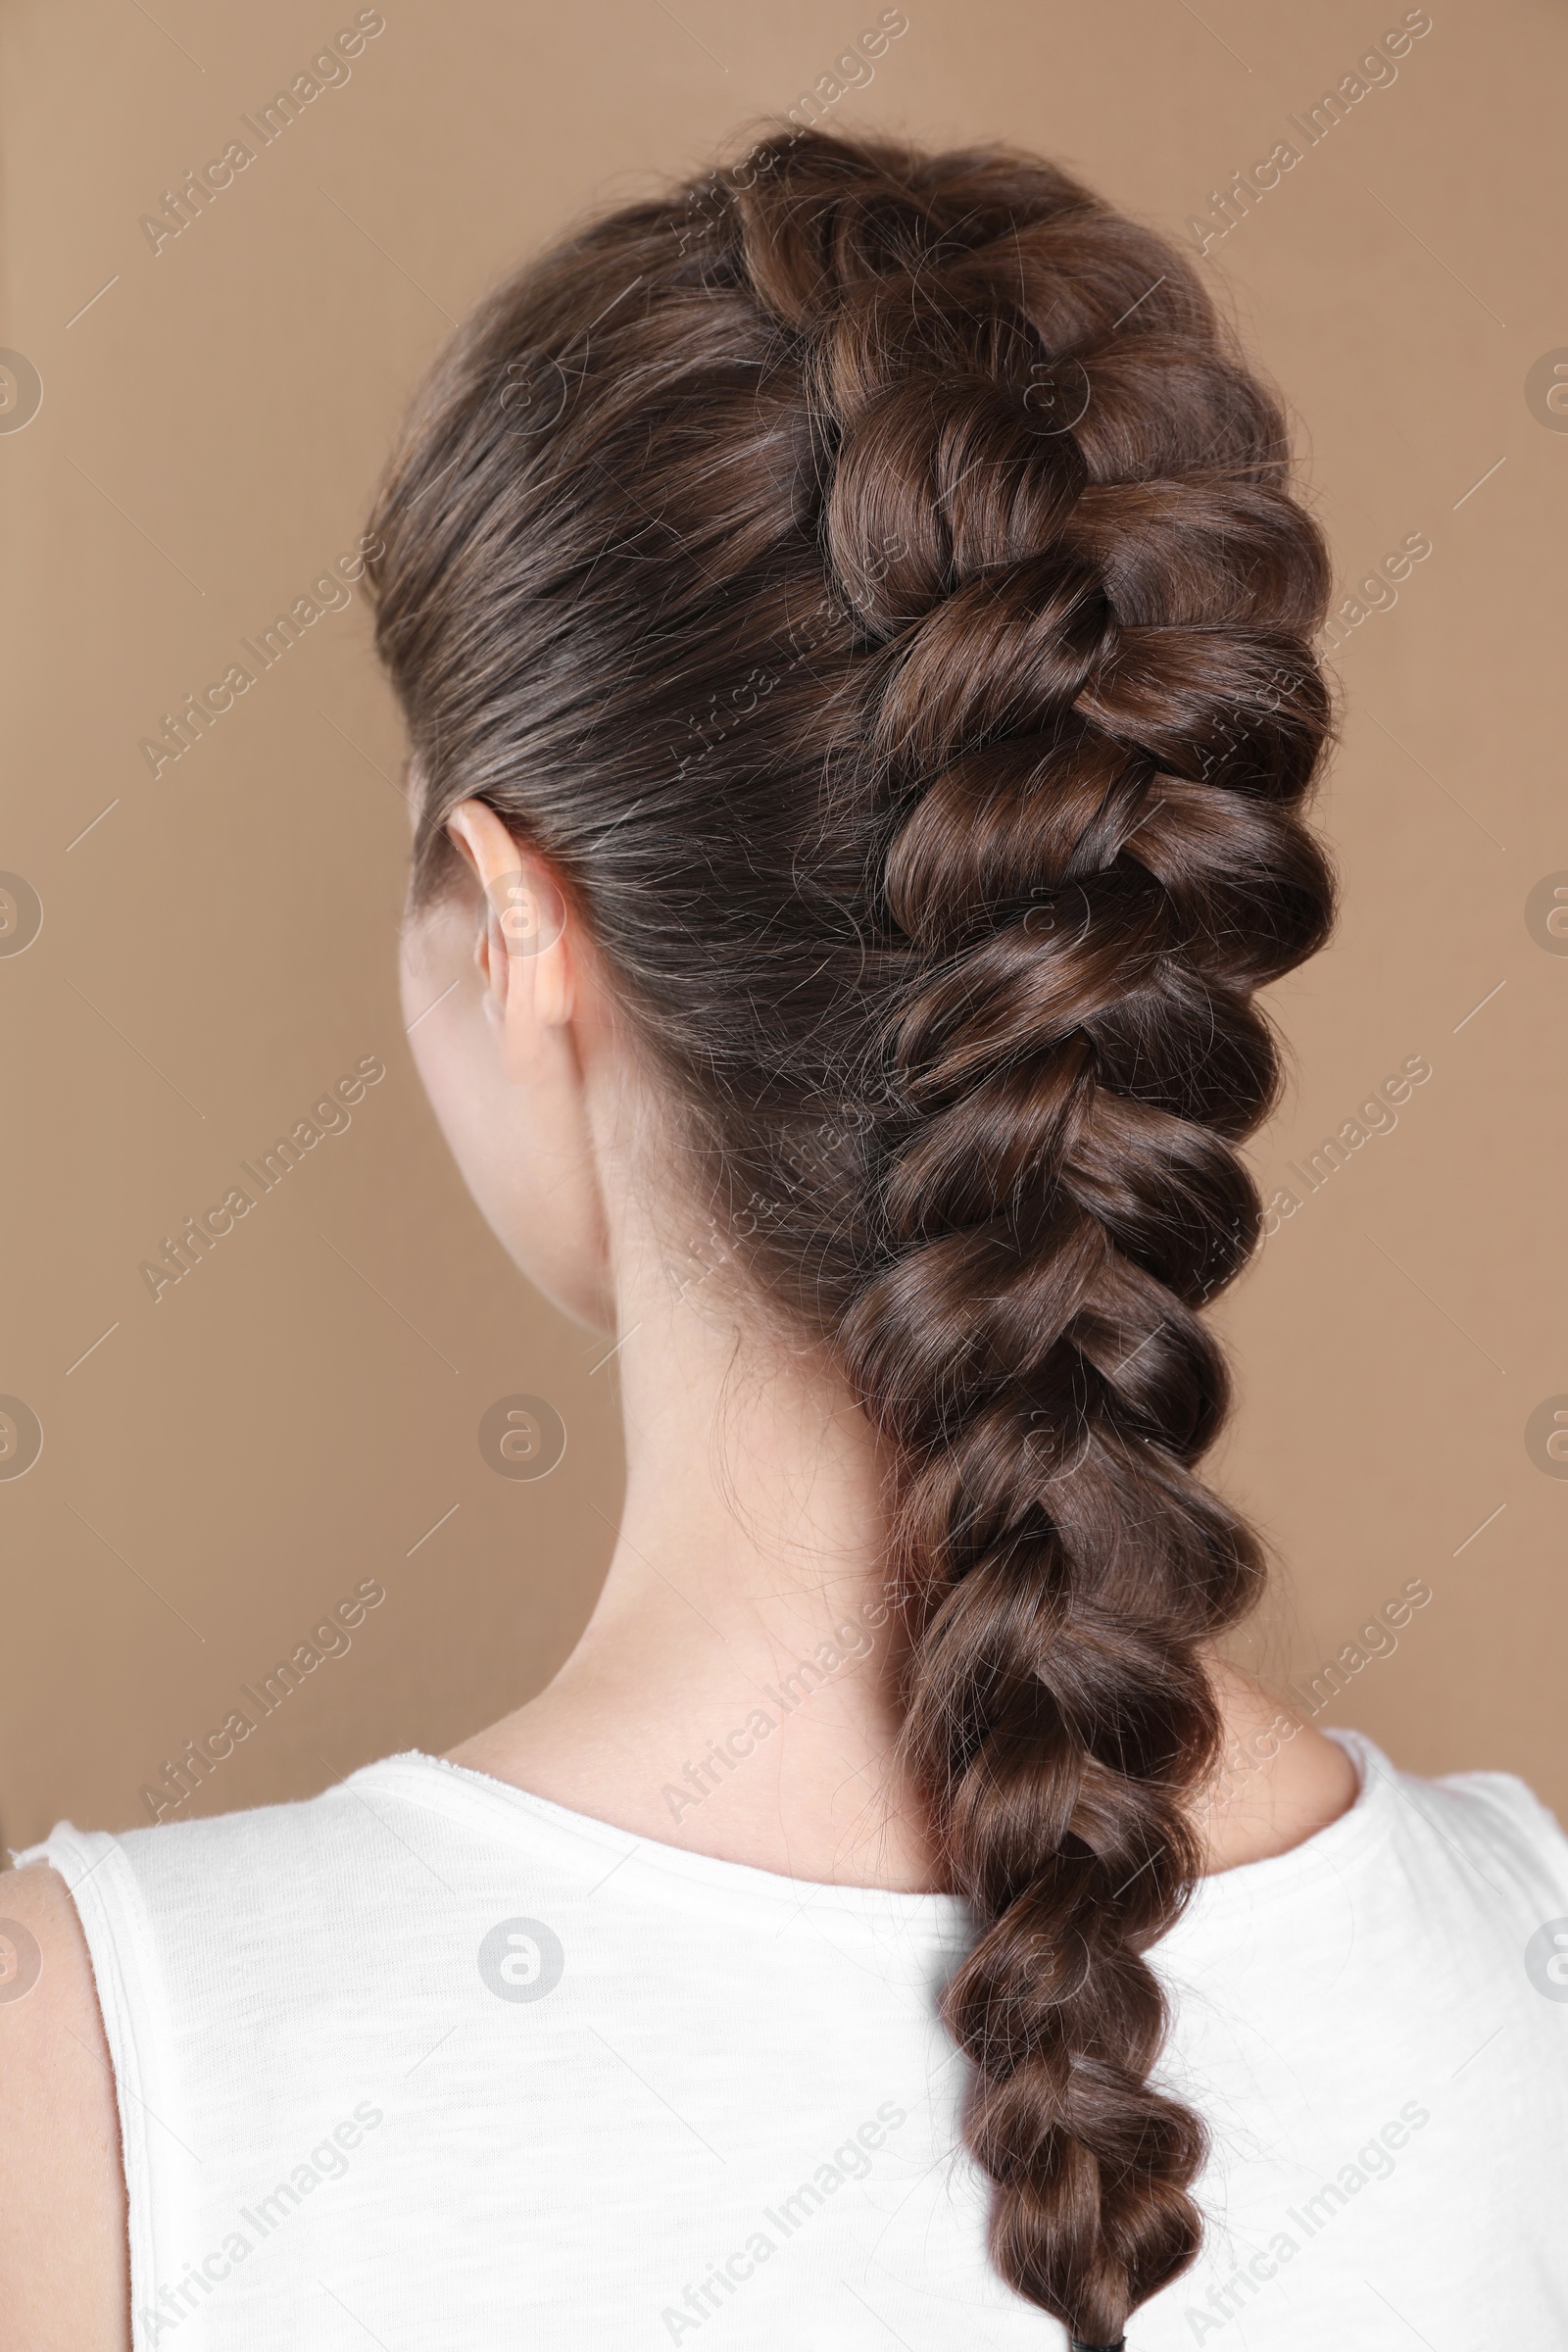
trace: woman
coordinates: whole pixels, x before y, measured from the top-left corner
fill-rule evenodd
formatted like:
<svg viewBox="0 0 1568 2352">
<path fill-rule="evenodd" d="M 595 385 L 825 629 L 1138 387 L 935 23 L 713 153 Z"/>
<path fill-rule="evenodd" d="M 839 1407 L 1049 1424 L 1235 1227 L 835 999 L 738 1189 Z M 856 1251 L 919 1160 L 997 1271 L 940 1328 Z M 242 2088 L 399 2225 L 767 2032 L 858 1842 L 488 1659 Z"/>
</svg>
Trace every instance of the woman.
<svg viewBox="0 0 1568 2352">
<path fill-rule="evenodd" d="M 181 2345 L 994 2347 L 1533 2347 L 1568 2342 L 1568 2055 L 1554 1965 L 1568 1940 L 1568 1847 L 1549 1814 L 1506 1776 L 1411 1781 L 1358 1735 L 1313 1731 L 1224 1662 L 1223 1640 L 1260 1592 L 1260 1545 L 1195 1472 L 1225 1412 L 1226 1375 L 1200 1309 L 1251 1255 L 1259 1204 L 1237 1150 L 1276 1099 L 1277 1054 L 1254 996 L 1323 943 L 1331 878 L 1301 816 L 1329 720 L 1312 648 L 1329 577 L 1319 535 L 1290 492 L 1281 413 L 1228 347 L 1189 266 L 1048 165 L 1005 153 L 922 155 L 802 135 L 588 227 L 484 305 L 446 353 L 394 459 L 374 517 L 379 643 L 409 718 L 416 841 L 403 987 L 420 1072 L 468 1184 L 516 1263 L 567 1312 L 614 1337 L 630 1472 L 614 1560 L 588 1633 L 550 1689 L 445 1758 L 395 1757 L 302 1804 L 110 1837 L 61 1828 L 6 1886 L 13 1946 L 42 1971 L 2 2012 L 6 2341 L 90 2352 Z M 552 1444 L 548 1411 L 516 1407 L 513 1453 Z"/>
</svg>

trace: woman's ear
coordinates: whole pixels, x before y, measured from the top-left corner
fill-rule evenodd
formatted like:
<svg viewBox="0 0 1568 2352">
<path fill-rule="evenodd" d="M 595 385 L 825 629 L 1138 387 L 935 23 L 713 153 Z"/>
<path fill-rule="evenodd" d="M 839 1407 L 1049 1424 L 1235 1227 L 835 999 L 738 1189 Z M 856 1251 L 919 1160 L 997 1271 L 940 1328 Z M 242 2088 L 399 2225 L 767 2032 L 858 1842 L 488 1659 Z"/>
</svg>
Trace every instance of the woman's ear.
<svg viewBox="0 0 1568 2352">
<path fill-rule="evenodd" d="M 570 1023 L 576 992 L 566 898 L 545 860 L 521 848 L 492 808 L 475 799 L 461 803 L 446 819 L 448 836 L 478 883 L 483 912 L 474 945 L 475 960 L 487 990 L 487 1010 L 504 1031 L 509 1060 L 519 1078 L 530 1073 L 545 1035 Z"/>
</svg>

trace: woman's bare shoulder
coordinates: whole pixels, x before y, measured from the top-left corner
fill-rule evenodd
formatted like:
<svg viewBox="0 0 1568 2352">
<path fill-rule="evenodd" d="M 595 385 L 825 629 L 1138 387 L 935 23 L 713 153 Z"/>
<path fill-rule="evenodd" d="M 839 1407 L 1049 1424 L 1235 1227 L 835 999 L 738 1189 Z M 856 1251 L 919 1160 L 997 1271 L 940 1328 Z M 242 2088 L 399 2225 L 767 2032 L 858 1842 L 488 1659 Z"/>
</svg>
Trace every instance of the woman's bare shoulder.
<svg viewBox="0 0 1568 2352">
<path fill-rule="evenodd" d="M 130 2333 L 124 2181 L 114 2082 L 87 1948 L 74 1903 L 61 1877 L 44 1864 L 33 1864 L 0 1877 L 0 2342 L 38 2352 L 128 2352 Z"/>
</svg>

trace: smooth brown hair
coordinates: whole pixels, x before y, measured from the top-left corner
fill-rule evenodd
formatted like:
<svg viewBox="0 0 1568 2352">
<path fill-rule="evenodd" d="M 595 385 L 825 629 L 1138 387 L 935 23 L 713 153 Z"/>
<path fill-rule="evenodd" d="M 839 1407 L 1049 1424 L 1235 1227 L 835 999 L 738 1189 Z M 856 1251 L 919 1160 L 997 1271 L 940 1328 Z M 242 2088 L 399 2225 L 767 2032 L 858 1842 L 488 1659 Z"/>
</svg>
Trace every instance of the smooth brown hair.
<svg viewBox="0 0 1568 2352">
<path fill-rule="evenodd" d="M 1260 1204 L 1236 1150 L 1275 1100 L 1279 1057 L 1254 995 L 1321 945 L 1332 917 L 1330 873 L 1299 813 L 1328 731 L 1328 699 L 1310 648 L 1328 587 L 1320 535 L 1292 495 L 1282 414 L 1231 347 L 1191 266 L 1048 163 L 998 149 L 936 154 L 809 134 L 766 137 L 739 163 L 588 225 L 484 303 L 454 338 L 416 406 L 376 506 L 378 640 L 405 708 L 422 780 L 415 895 L 445 887 L 451 807 L 476 795 L 561 875 L 685 1119 L 692 1179 L 773 1301 L 830 1342 L 899 1463 L 889 1560 L 909 1627 L 905 1741 L 976 1939 L 945 1995 L 945 2018 L 971 2065 L 965 2138 L 994 2186 L 990 2249 L 1013 2288 L 1099 2345 L 1196 2255 L 1202 2125 L 1152 2079 L 1169 2020 L 1150 1954 L 1201 1868 L 1196 1805 L 1215 1763 L 1220 1720 L 1203 1654 L 1255 1597 L 1264 1569 L 1256 1539 L 1194 1474 L 1228 1403 L 1224 1359 L 1198 1312 L 1254 1250 Z"/>
</svg>

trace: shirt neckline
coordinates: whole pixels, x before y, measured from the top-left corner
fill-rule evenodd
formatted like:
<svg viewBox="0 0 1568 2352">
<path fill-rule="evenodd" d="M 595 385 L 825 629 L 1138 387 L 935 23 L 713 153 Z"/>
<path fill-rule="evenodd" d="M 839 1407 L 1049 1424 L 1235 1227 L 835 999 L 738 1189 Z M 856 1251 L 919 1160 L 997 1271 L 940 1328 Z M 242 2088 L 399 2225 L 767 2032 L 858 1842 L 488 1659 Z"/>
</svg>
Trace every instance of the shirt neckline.
<svg viewBox="0 0 1568 2352">
<path fill-rule="evenodd" d="M 648 1838 L 566 1807 L 488 1774 L 413 1748 L 364 1768 L 353 1778 L 402 1781 L 405 1795 L 450 1813 L 480 1805 L 497 1825 L 523 1818 L 548 1831 L 558 1842 L 612 1856 L 616 1866 L 634 1861 L 641 1873 L 738 1901 L 862 1917 L 868 1925 L 890 1922 L 960 1935 L 966 1931 L 967 1909 L 957 1895 L 807 1880 L 735 1862 Z M 1357 1793 L 1342 1815 L 1288 1851 L 1205 1876 L 1197 1883 L 1184 1913 L 1162 1945 L 1200 1921 L 1207 1925 L 1235 1904 L 1254 1913 L 1260 1901 L 1281 1901 L 1327 1871 L 1341 1872 L 1361 1847 L 1383 1836 L 1389 1825 L 1399 1776 L 1365 1734 L 1324 1726 L 1349 1756 L 1357 1776 Z"/>
<path fill-rule="evenodd" d="M 1180 1917 L 1155 1949 L 1163 1956 L 1200 1935 L 1228 1929 L 1238 1913 L 1252 1921 L 1264 1907 L 1278 1908 L 1315 1888 L 1327 1878 L 1338 1880 L 1385 1843 L 1395 1825 L 1405 1782 L 1387 1756 L 1365 1734 L 1346 1728 L 1323 1726 L 1323 1734 L 1347 1752 L 1357 1775 L 1357 1790 L 1347 1810 L 1298 1845 L 1280 1853 L 1203 1877 L 1198 1881 Z"/>
<path fill-rule="evenodd" d="M 545 1831 L 559 1846 L 605 1855 L 612 1869 L 634 1867 L 641 1876 L 743 1905 L 786 1908 L 793 1913 L 829 1911 L 872 1926 L 889 1923 L 961 1936 L 967 1933 L 966 1908 L 957 1896 L 798 1878 L 709 1855 L 649 1838 L 564 1806 L 489 1774 L 415 1748 L 364 1768 L 362 1775 L 399 1782 L 411 1800 L 436 1804 L 442 1811 L 466 1813 L 477 1805 L 496 1825 L 526 1819 Z"/>
</svg>

